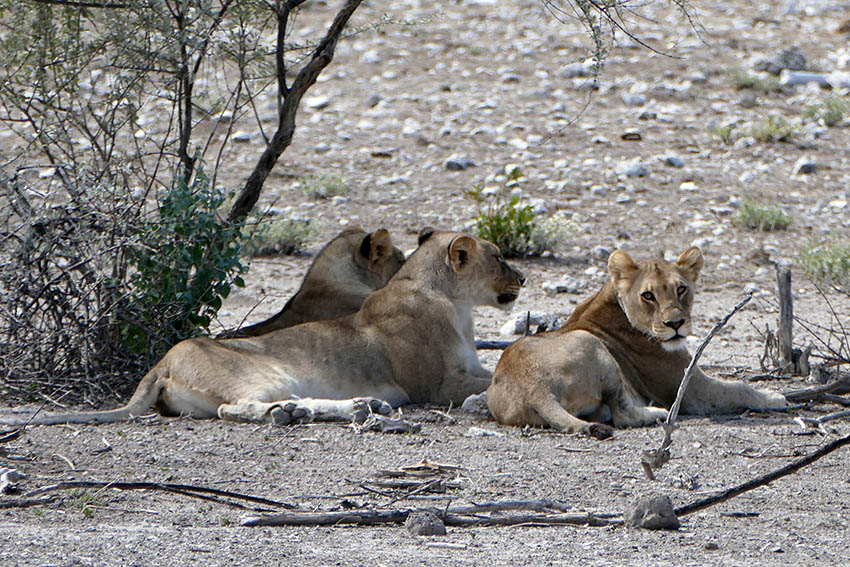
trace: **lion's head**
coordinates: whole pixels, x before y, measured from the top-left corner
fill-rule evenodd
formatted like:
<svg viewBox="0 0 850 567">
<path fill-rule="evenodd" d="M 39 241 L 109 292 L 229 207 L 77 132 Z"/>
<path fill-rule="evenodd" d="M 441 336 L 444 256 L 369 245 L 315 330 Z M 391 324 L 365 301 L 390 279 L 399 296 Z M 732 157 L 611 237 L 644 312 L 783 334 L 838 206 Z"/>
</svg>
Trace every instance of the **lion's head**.
<svg viewBox="0 0 850 567">
<path fill-rule="evenodd" d="M 686 349 L 685 338 L 691 330 L 691 313 L 696 283 L 703 265 L 703 257 L 699 248 L 691 247 L 680 254 L 675 263 L 657 259 L 644 260 L 636 264 L 627 253 L 617 249 L 609 256 L 608 267 L 619 303 L 631 325 L 667 350 Z"/>
<path fill-rule="evenodd" d="M 525 278 L 521 272 L 508 264 L 496 246 L 487 240 L 460 233 L 436 233 L 433 229 L 427 228 L 421 231 L 419 237 L 420 249 L 432 249 L 433 253 L 443 255 L 449 274 L 444 280 L 452 285 L 451 295 L 465 302 L 477 305 L 487 305 L 506 310 L 510 308 L 518 297 Z"/>
</svg>

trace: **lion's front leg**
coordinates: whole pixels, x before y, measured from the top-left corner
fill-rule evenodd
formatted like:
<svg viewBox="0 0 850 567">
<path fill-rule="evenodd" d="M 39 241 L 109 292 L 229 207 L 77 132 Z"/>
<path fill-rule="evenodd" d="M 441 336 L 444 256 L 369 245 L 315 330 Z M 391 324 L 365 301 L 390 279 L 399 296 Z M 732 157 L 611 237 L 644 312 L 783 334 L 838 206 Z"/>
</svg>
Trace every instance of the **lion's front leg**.
<svg viewBox="0 0 850 567">
<path fill-rule="evenodd" d="M 682 409 L 684 413 L 693 414 L 706 414 L 741 411 L 748 409 L 762 410 L 777 409 L 785 407 L 787 403 L 785 397 L 778 393 L 754 388 L 745 383 L 722 380 L 710 377 L 697 368 L 689 384 L 682 402 Z"/>
<path fill-rule="evenodd" d="M 370 397 L 359 397 L 339 400 L 312 398 L 295 399 L 272 402 L 263 402 L 252 400 L 241 401 L 234 404 L 222 404 L 218 409 L 218 414 L 221 419 L 233 421 L 259 423 L 272 423 L 278 425 L 285 425 L 315 421 L 353 421 L 361 423 L 371 414 L 389 415 L 393 408 L 385 401 Z"/>
<path fill-rule="evenodd" d="M 258 423 L 272 423 L 278 425 L 288 425 L 294 423 L 311 422 L 314 418 L 314 412 L 310 406 L 304 404 L 302 400 L 294 399 L 275 402 L 264 402 L 253 400 L 243 400 L 233 404 L 224 404 L 220 405 L 217 412 L 220 419 L 239 422 Z"/>
<path fill-rule="evenodd" d="M 304 398 L 298 402 L 311 409 L 315 421 L 337 421 L 363 423 L 371 414 L 388 415 L 392 413 L 392 406 L 384 400 L 371 397 L 356 397 L 356 398 L 337 400 L 313 398 Z"/>
</svg>

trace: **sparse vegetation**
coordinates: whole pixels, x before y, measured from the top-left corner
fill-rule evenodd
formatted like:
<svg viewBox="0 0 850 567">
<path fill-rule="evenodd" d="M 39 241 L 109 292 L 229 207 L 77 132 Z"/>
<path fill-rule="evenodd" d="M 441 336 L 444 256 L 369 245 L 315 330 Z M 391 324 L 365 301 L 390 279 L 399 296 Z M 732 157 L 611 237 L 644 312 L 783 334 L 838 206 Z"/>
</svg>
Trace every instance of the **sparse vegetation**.
<svg viewBox="0 0 850 567">
<path fill-rule="evenodd" d="M 331 175 L 322 174 L 306 176 L 301 179 L 301 190 L 314 199 L 329 199 L 335 196 L 344 196 L 349 192 L 349 188 L 342 178 L 337 175 Z"/>
<path fill-rule="evenodd" d="M 576 215 L 567 211 L 558 211 L 552 215 L 539 220 L 532 235 L 532 240 L 537 246 L 543 250 L 556 251 L 572 236 L 578 232 L 580 227 L 578 219 Z"/>
<path fill-rule="evenodd" d="M 178 341 L 206 330 L 232 288 L 245 286 L 241 276 L 247 269 L 240 261 L 242 250 L 251 233 L 243 231 L 241 224 L 225 225 L 219 222 L 216 212 L 225 199 L 224 194 L 211 186 L 203 171 L 199 170 L 191 186 L 181 179 L 160 199 L 157 221 L 143 224 L 139 232 L 139 243 L 127 250 L 131 272 L 130 280 L 132 289 L 128 309 L 132 314 L 120 327 L 125 343 L 132 352 L 158 357 Z"/>
<path fill-rule="evenodd" d="M 833 94 L 806 106 L 803 111 L 804 118 L 818 121 L 822 121 L 824 125 L 831 127 L 837 124 L 850 114 L 850 97 Z"/>
<path fill-rule="evenodd" d="M 577 231 L 578 224 L 570 213 L 561 212 L 541 220 L 530 204 L 523 204 L 520 195 L 506 196 L 507 187 L 487 189 L 480 186 L 466 192 L 467 196 L 484 207 L 480 212 L 475 222 L 475 230 L 477 235 L 496 244 L 505 257 L 527 257 L 538 256 L 547 250 L 554 251 L 570 235 Z M 507 169 L 506 186 L 517 187 L 524 174 L 519 166 Z"/>
<path fill-rule="evenodd" d="M 725 124 L 717 124 L 709 125 L 707 129 L 708 133 L 714 137 L 719 138 L 724 143 L 728 145 L 733 143 L 735 139 L 732 134 L 736 131 L 736 123 L 727 123 Z"/>
<path fill-rule="evenodd" d="M 788 142 L 794 139 L 797 134 L 797 130 L 795 126 L 787 121 L 781 116 L 772 114 L 761 118 L 748 126 L 747 133 L 755 139 L 764 142 Z"/>
<path fill-rule="evenodd" d="M 785 229 L 791 224 L 792 218 L 778 206 L 772 205 L 766 205 L 750 200 L 745 200 L 741 205 L 737 219 L 739 223 L 751 229 L 765 232 Z"/>
<path fill-rule="evenodd" d="M 813 241 L 802 248 L 798 255 L 800 263 L 808 275 L 817 282 L 836 286 L 850 292 L 850 243 L 835 241 Z"/>
<path fill-rule="evenodd" d="M 779 81 L 778 77 L 765 73 L 755 73 L 739 68 L 734 68 L 729 73 L 729 77 L 736 89 L 741 90 L 747 89 L 762 92 L 774 92 L 779 91 L 783 88 Z"/>
<path fill-rule="evenodd" d="M 245 247 L 247 254 L 254 256 L 263 256 L 281 254 L 288 255 L 297 254 L 303 251 L 306 244 L 315 233 L 316 229 L 309 219 L 289 218 L 263 221 L 251 230 L 251 236 Z"/>
<path fill-rule="evenodd" d="M 756 121 L 739 124 L 733 122 L 708 125 L 707 132 L 727 145 L 732 144 L 747 135 L 760 142 L 789 142 L 797 136 L 798 132 L 795 124 L 786 120 L 781 116 L 772 114 L 763 117 Z"/>
</svg>

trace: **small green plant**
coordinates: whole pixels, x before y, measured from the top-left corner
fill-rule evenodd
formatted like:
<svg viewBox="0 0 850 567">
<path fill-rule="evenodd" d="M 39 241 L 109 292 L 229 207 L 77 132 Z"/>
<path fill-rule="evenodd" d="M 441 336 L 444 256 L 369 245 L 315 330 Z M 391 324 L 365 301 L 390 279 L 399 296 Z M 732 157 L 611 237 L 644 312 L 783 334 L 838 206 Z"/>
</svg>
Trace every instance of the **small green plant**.
<svg viewBox="0 0 850 567">
<path fill-rule="evenodd" d="M 478 236 L 496 244 L 505 257 L 525 257 L 539 255 L 542 251 L 533 244 L 533 235 L 537 228 L 534 222 L 535 214 L 531 205 L 520 205 L 520 196 L 514 196 L 507 200 L 500 195 L 496 195 L 488 206 L 486 211 L 482 211 L 476 221 L 476 231 Z"/>
<path fill-rule="evenodd" d="M 221 526 L 226 527 L 230 526 L 232 524 L 232 520 L 231 519 L 226 517 L 222 517 L 220 521 Z"/>
<path fill-rule="evenodd" d="M 349 188 L 340 176 L 334 175 L 326 175 L 322 174 L 306 176 L 301 179 L 301 187 L 303 191 L 314 199 L 329 199 L 335 196 L 341 196 L 349 193 Z"/>
<path fill-rule="evenodd" d="M 768 115 L 751 124 L 748 129 L 748 134 L 758 141 L 767 142 L 788 142 L 795 138 L 797 134 L 796 127 L 780 116 L 776 115 Z"/>
<path fill-rule="evenodd" d="M 281 254 L 291 255 L 302 252 L 310 237 L 315 234 L 316 229 L 309 219 L 303 219 L 289 218 L 260 222 L 256 227 L 251 229 L 250 238 L 245 247 L 246 253 L 252 256 L 263 256 Z"/>
<path fill-rule="evenodd" d="M 732 144 L 735 140 L 733 133 L 736 131 L 736 123 L 728 123 L 726 124 L 718 124 L 710 125 L 707 129 L 708 133 L 714 137 L 719 138 L 724 143 L 728 145 Z"/>
<path fill-rule="evenodd" d="M 524 174 L 521 168 L 515 164 L 506 167 L 505 188 L 488 190 L 481 186 L 466 191 L 466 195 L 482 207 L 486 202 L 486 208 L 480 211 L 475 223 L 475 229 L 478 236 L 496 244 L 505 257 L 525 257 L 538 256 L 547 250 L 554 251 L 569 236 L 578 231 L 578 224 L 570 213 L 560 212 L 545 219 L 540 220 L 531 205 L 521 204 L 521 197 L 515 194 L 508 199 L 504 193 L 508 187 L 516 188 Z"/>
<path fill-rule="evenodd" d="M 729 77 L 736 89 L 741 90 L 747 89 L 762 92 L 774 92 L 782 90 L 782 86 L 778 78 L 769 74 L 759 74 L 750 72 L 736 67 L 729 72 Z"/>
<path fill-rule="evenodd" d="M 803 268 L 810 277 L 820 283 L 837 286 L 850 292 L 850 244 L 838 241 L 828 241 L 822 242 L 812 241 L 800 251 L 798 257 Z"/>
<path fill-rule="evenodd" d="M 76 490 L 71 493 L 74 498 L 76 498 L 76 507 L 78 508 L 85 518 L 90 519 L 94 516 L 94 511 L 95 507 L 100 505 L 95 495 L 85 491 L 78 491 Z"/>
<path fill-rule="evenodd" d="M 784 230 L 791 224 L 791 217 L 778 206 L 765 205 L 749 200 L 745 200 L 741 205 L 738 216 L 738 222 L 750 229 L 761 231 L 765 231 Z"/>
<path fill-rule="evenodd" d="M 128 259 L 133 271 L 131 282 L 133 292 L 122 332 L 125 343 L 133 352 L 158 355 L 178 341 L 206 330 L 233 286 L 243 287 L 244 283 L 240 275 L 248 269 L 240 261 L 241 250 L 250 235 L 244 233 L 242 224 L 225 225 L 218 220 L 216 212 L 225 199 L 225 194 L 211 186 L 203 171 L 198 171 L 191 186 L 182 178 L 159 199 L 158 220 L 144 224 L 138 233 L 138 244 L 129 251 Z"/>
<path fill-rule="evenodd" d="M 804 108 L 803 113 L 804 118 L 820 121 L 822 120 L 824 125 L 830 127 L 834 126 L 843 120 L 850 112 L 850 97 L 833 94 L 814 103 L 808 105 Z"/>
</svg>

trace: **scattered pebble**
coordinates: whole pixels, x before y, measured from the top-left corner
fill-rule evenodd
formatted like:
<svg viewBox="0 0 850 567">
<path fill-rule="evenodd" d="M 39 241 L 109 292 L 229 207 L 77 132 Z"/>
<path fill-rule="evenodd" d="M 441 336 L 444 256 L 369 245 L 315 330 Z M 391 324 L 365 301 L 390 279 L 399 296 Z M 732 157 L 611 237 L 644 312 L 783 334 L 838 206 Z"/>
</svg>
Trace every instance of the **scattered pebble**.
<svg viewBox="0 0 850 567">
<path fill-rule="evenodd" d="M 794 175 L 805 174 L 811 174 L 815 172 L 817 168 L 817 161 L 809 157 L 804 157 L 799 158 L 794 164 L 792 170 Z"/>
<path fill-rule="evenodd" d="M 452 171 L 460 171 L 476 165 L 475 162 L 468 158 L 463 156 L 452 156 L 446 160 L 445 165 L 445 169 Z"/>
<path fill-rule="evenodd" d="M 447 531 L 444 523 L 435 512 L 428 510 L 419 510 L 411 512 L 405 522 L 405 527 L 411 535 L 420 536 L 425 536 L 446 535 Z"/>
</svg>

